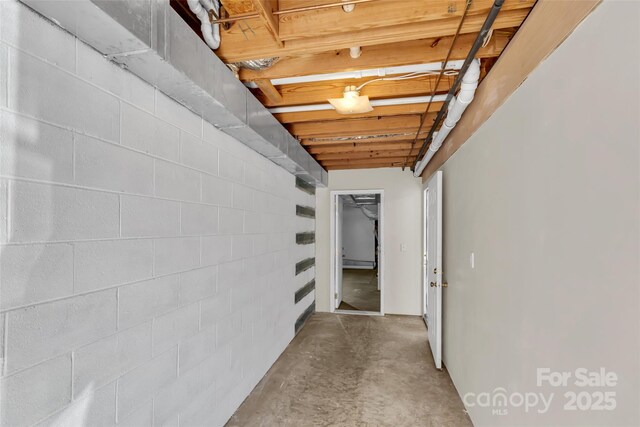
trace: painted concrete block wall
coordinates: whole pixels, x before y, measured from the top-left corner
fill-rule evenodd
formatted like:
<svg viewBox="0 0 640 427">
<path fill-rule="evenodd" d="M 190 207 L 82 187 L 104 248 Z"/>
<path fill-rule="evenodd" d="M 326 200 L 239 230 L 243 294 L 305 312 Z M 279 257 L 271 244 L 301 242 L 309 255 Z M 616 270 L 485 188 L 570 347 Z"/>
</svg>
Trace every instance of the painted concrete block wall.
<svg viewBox="0 0 640 427">
<path fill-rule="evenodd" d="M 479 406 L 473 394 L 467 401 L 470 415 L 476 426 L 552 425 L 575 426 L 593 425 L 640 426 L 640 326 L 638 310 L 640 306 L 640 124 L 640 81 L 640 5 L 636 2 L 603 1 L 444 166 L 444 273 L 449 285 L 444 292 L 443 354 L 445 363 L 459 393 L 490 393 L 502 386 L 509 397 L 513 393 L 555 394 L 546 413 L 541 404 L 527 410 L 522 406 L 498 407 L 507 411 L 506 416 L 493 413 L 494 406 Z M 617 375 L 616 386 L 582 387 L 574 385 L 579 367 L 598 372 L 602 368 Z M 537 368 L 571 373 L 567 386 L 537 385 Z M 615 410 L 595 410 L 591 406 L 603 392 L 615 393 Z M 565 410 L 566 392 L 581 393 L 581 410 Z M 625 63 L 613 73 L 609 65 L 623 58 Z M 470 253 L 475 252 L 475 268 L 470 268 Z"/>
<path fill-rule="evenodd" d="M 414 178 L 412 173 L 408 170 L 403 171 L 399 168 L 381 168 L 377 169 L 329 171 L 329 187 L 318 189 L 316 194 L 317 212 L 316 234 L 317 242 L 317 311 L 331 311 L 330 260 L 330 191 L 335 190 L 384 190 L 383 212 L 384 218 L 384 240 L 382 248 L 384 259 L 383 284 L 384 312 L 390 314 L 421 315 L 421 266 L 422 240 L 420 228 L 416 228 L 416 224 L 421 224 L 422 194 L 422 186 L 420 178 Z M 406 250 L 402 251 L 403 243 Z"/>
<path fill-rule="evenodd" d="M 316 199 L 296 190 L 294 177 L 119 67 L 19 3 L 2 0 L 0 42 L 1 183 L 0 188 L 0 286 L 1 426 L 53 425 L 223 425 L 291 340 L 301 308 L 294 304 L 294 292 L 314 271 L 296 277 L 293 269 L 302 256 L 313 256 L 313 244 L 301 250 L 294 241 L 299 228 L 313 231 L 314 221 L 296 218 L 295 205 L 301 200 L 313 207 Z"/>
</svg>

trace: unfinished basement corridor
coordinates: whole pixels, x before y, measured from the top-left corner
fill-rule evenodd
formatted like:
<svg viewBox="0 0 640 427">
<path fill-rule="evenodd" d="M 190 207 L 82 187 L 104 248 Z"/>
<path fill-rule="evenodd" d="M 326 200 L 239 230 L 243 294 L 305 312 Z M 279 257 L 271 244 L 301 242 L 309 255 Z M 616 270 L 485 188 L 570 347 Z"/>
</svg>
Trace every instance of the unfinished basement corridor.
<svg viewBox="0 0 640 427">
<path fill-rule="evenodd" d="M 640 0 L 0 0 L 0 427 L 640 427 Z"/>
<path fill-rule="evenodd" d="M 435 369 L 426 338 L 425 325 L 419 317 L 388 315 L 384 317 L 315 313 L 228 422 L 228 427 L 253 426 L 403 426 L 454 427 L 471 426 L 462 403 L 446 371 Z"/>
</svg>

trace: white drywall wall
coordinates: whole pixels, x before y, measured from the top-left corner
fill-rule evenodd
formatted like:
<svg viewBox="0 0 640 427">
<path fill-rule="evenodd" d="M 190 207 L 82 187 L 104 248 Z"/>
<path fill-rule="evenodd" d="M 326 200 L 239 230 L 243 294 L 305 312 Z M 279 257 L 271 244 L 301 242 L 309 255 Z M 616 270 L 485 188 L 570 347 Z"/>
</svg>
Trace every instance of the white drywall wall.
<svg viewBox="0 0 640 427">
<path fill-rule="evenodd" d="M 408 169 L 403 171 L 399 168 L 383 168 L 379 169 L 349 170 L 330 171 L 328 188 L 318 189 L 316 195 L 316 257 L 317 261 L 316 286 L 316 305 L 318 311 L 330 311 L 330 190 L 345 190 L 384 189 L 383 209 L 384 223 L 384 309 L 385 313 L 419 315 L 421 304 L 421 240 L 420 229 L 415 226 L 421 222 L 421 180 L 414 177 Z M 406 251 L 400 251 L 404 243 Z"/>
<path fill-rule="evenodd" d="M 1 406 L 0 426 L 55 425 L 223 425 L 291 340 L 296 319 L 313 300 L 313 292 L 294 306 L 294 292 L 313 277 L 314 268 L 294 277 L 295 262 L 314 255 L 314 245 L 295 245 L 295 231 L 313 231 L 314 220 L 295 216 L 296 203 L 314 207 L 315 197 L 294 188 L 295 177 L 214 127 L 17 2 L 1 1 L 0 60 L 1 168 L 0 201 L 0 308 Z"/>
<path fill-rule="evenodd" d="M 444 166 L 444 273 L 449 285 L 444 292 L 443 359 L 460 395 L 486 392 L 492 397 L 496 388 L 503 387 L 507 393 L 555 393 L 547 413 L 507 405 L 507 415 L 492 414 L 493 407 L 467 406 L 476 426 L 552 425 L 579 426 L 587 425 L 640 426 L 640 323 L 639 319 L 640 295 L 639 249 L 640 231 L 640 5 L 636 2 L 604 1 L 528 79 Z M 566 392 L 588 393 L 581 401 L 600 399 L 592 392 L 615 392 L 616 410 L 565 410 Z M 580 387 L 573 385 L 577 368 L 616 372 L 618 383 L 612 387 Z M 535 381 L 538 367 L 571 373 L 567 387 L 538 387 Z M 475 270 L 470 267 L 470 253 L 475 252 Z"/>
<path fill-rule="evenodd" d="M 359 261 L 351 265 L 363 265 L 371 268 L 375 260 L 375 247 L 374 222 L 365 216 L 360 208 L 353 206 L 345 205 L 343 212 L 343 237 L 342 241 L 344 250 L 343 253 L 346 264 L 349 265 L 348 260 Z M 362 261 L 370 263 L 364 265 Z"/>
</svg>

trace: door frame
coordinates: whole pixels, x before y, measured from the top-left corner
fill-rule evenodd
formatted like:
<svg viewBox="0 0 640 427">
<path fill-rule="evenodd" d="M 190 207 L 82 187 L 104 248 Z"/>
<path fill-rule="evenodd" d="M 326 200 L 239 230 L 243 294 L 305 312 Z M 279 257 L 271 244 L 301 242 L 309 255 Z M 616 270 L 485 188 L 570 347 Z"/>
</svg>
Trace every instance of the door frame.
<svg viewBox="0 0 640 427">
<path fill-rule="evenodd" d="M 384 189 L 371 189 L 369 190 L 334 190 L 330 192 L 330 293 L 329 297 L 330 305 L 330 312 L 341 314 L 365 315 L 384 316 L 384 238 Z M 369 194 L 380 194 L 380 200 L 378 226 L 378 278 L 380 290 L 380 312 L 364 311 L 342 310 L 337 309 L 335 305 L 335 296 L 337 283 L 336 258 L 336 233 L 337 197 L 344 195 L 366 195 Z"/>
</svg>

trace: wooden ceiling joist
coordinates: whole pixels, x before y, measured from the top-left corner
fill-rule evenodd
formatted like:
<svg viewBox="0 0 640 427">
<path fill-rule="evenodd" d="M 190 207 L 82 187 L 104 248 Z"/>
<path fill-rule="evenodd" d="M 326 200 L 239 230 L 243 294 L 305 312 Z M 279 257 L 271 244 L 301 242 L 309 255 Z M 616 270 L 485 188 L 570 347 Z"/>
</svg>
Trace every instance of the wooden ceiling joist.
<svg viewBox="0 0 640 427">
<path fill-rule="evenodd" d="M 318 138 L 328 136 L 372 135 L 381 134 L 381 132 L 389 133 L 417 131 L 420 122 L 420 118 L 417 114 L 413 116 L 404 116 L 362 119 L 322 122 L 296 123 L 289 125 L 289 129 L 292 135 L 305 138 L 316 137 Z"/>
<path fill-rule="evenodd" d="M 439 37 L 396 43 L 392 43 L 363 47 L 361 56 L 355 59 L 351 58 L 348 49 L 323 52 L 312 55 L 282 59 L 271 67 L 260 71 L 245 69 L 240 70 L 240 79 L 244 81 L 252 81 L 256 79 L 272 79 L 313 74 L 320 74 L 408 65 L 423 63 L 443 62 L 454 37 Z M 487 45 L 479 50 L 477 58 L 489 58 L 499 56 L 515 31 L 511 28 L 495 31 Z M 477 33 L 460 35 L 451 54 L 450 60 L 461 60 L 465 58 L 477 35 Z"/>
<path fill-rule="evenodd" d="M 397 155 L 395 156 L 384 157 L 380 157 L 373 159 L 353 159 L 331 160 L 327 160 L 320 162 L 325 166 L 347 165 L 368 164 L 379 162 L 404 162 L 406 158 L 406 155 Z M 416 156 L 411 156 L 408 158 L 412 161 Z"/>
<path fill-rule="evenodd" d="M 280 17 L 280 37 L 284 40 L 292 40 L 330 36 L 364 30 L 416 23 L 451 19 L 455 19 L 459 21 L 465 9 L 466 0 L 377 0 L 373 2 L 357 5 L 353 13 L 344 13 L 343 9 L 338 7 L 287 14 Z M 472 17 L 476 15 L 486 16 L 493 4 L 493 0 L 473 0 L 467 16 Z M 531 7 L 527 2 L 518 0 L 506 0 L 501 10 L 513 10 Z"/>
<path fill-rule="evenodd" d="M 395 143 L 399 141 L 413 140 L 416 132 L 412 132 L 401 132 L 390 134 L 378 134 L 371 137 L 366 137 L 358 139 L 340 139 L 335 137 L 331 138 L 304 138 L 300 141 L 303 146 L 308 147 L 324 147 L 348 144 L 368 145 L 373 144 Z M 423 129 L 418 137 L 423 138 L 427 136 L 428 130 Z"/>
<path fill-rule="evenodd" d="M 256 94 L 257 98 L 268 107 L 326 103 L 328 98 L 339 98 L 343 96 L 344 88 L 349 85 L 360 85 L 370 79 L 348 79 L 278 86 L 282 99 L 280 103 L 271 102 L 268 98 L 259 93 Z M 371 99 L 392 98 L 430 95 L 437 79 L 436 74 L 417 78 L 404 80 L 380 80 L 367 85 L 360 91 L 360 95 L 367 95 Z M 447 93 L 456 76 L 444 76 L 439 83 L 436 92 L 441 93 Z"/>
<path fill-rule="evenodd" d="M 402 167 L 405 161 L 397 162 L 386 162 L 377 162 L 365 164 L 351 165 L 332 165 L 326 166 L 326 170 L 339 170 L 360 169 L 383 168 L 387 168 Z"/>
<path fill-rule="evenodd" d="M 344 159 L 346 154 L 348 154 L 348 159 L 374 159 L 384 157 L 390 157 L 405 156 L 410 154 L 414 158 L 418 153 L 419 147 L 410 151 L 407 149 L 402 150 L 382 151 L 353 152 L 349 153 L 336 153 L 320 154 L 314 156 L 318 161 L 337 160 Z"/>
<path fill-rule="evenodd" d="M 251 35 L 247 35 L 238 25 L 233 25 L 229 31 L 223 31 L 223 41 L 216 53 L 224 62 L 237 62 L 252 59 L 279 57 L 301 56 L 339 49 L 347 49 L 353 46 L 368 46 L 437 37 L 454 36 L 459 23 L 459 17 L 433 21 L 417 22 L 362 30 L 344 34 L 340 33 L 327 35 L 322 37 L 290 40 L 281 48 L 274 42 L 264 24 L 260 19 L 250 19 L 243 22 L 253 30 Z M 515 2 L 520 8 L 509 10 L 508 6 L 499 14 L 493 26 L 493 30 L 518 27 L 526 17 L 535 0 L 526 0 L 521 2 Z M 485 18 L 484 13 L 467 17 L 461 29 L 461 34 L 476 33 L 480 30 Z M 399 0 L 396 4 L 404 4 Z M 408 15 L 412 12 L 407 10 Z"/>
<path fill-rule="evenodd" d="M 274 86 L 269 79 L 256 79 L 254 82 L 258 87 L 262 93 L 270 102 L 275 103 L 283 103 L 283 97 L 279 92 Z"/>
<path fill-rule="evenodd" d="M 274 114 L 275 118 L 282 123 L 296 123 L 339 120 L 344 120 L 360 118 L 393 116 L 423 114 L 427 107 L 427 103 L 419 103 L 417 104 L 410 104 L 374 107 L 373 111 L 367 113 L 344 115 L 338 113 L 334 110 L 307 111 L 301 112 L 279 113 Z M 428 110 L 431 112 L 438 112 L 442 105 L 442 102 L 433 102 Z"/>
<path fill-rule="evenodd" d="M 343 144 L 332 146 L 309 147 L 308 150 L 312 155 L 327 154 L 340 154 L 344 155 L 352 153 L 378 151 L 390 151 L 403 150 L 408 151 L 411 147 L 411 141 L 401 141 L 389 143 L 377 144 L 353 144 L 349 145 Z"/>
<path fill-rule="evenodd" d="M 284 45 L 281 38 L 280 33 L 281 32 L 279 19 L 273 14 L 273 10 L 278 10 L 278 0 L 253 0 L 254 5 L 265 25 L 265 27 L 275 42 L 278 47 L 282 48 Z"/>
<path fill-rule="evenodd" d="M 345 86 L 358 85 L 376 79 L 362 88 L 360 94 L 375 100 L 415 97 L 447 93 L 457 76 L 446 75 L 435 88 L 437 74 L 402 80 L 378 80 L 374 77 L 273 85 L 274 79 L 442 62 L 448 57 L 451 61 L 465 59 L 495 0 L 474 0 L 461 26 L 460 22 L 468 0 L 364 0 L 356 5 L 353 12 L 346 14 L 335 0 L 221 0 L 230 16 L 245 14 L 244 19 L 237 20 L 221 31 L 221 47 L 214 52 L 226 63 L 278 57 L 279 61 L 269 68 L 261 71 L 241 69 L 239 75 L 242 81 L 255 83 L 251 92 L 267 107 L 280 107 L 328 104 L 328 99 L 342 97 Z M 273 114 L 315 159 L 328 170 L 398 167 L 413 163 L 443 103 L 436 102 L 427 107 L 427 103 L 379 106 L 370 112 L 343 116 L 332 109 L 278 113 Z M 510 42 L 537 0 L 506 0 L 492 26 L 491 37 L 475 56 L 482 59 L 481 82 Z M 185 0 L 171 0 L 172 5 L 198 34 L 200 24 L 198 19 L 190 13 Z M 357 59 L 350 56 L 349 47 L 361 47 L 361 54 Z M 416 133 L 424 116 L 424 124 L 416 140 Z M 483 94 L 481 85 L 477 97 Z M 453 46 L 454 34 L 459 33 Z"/>
</svg>

